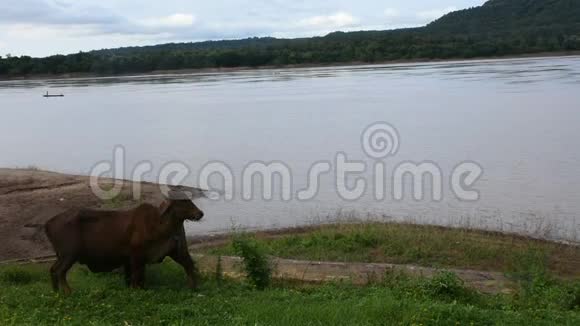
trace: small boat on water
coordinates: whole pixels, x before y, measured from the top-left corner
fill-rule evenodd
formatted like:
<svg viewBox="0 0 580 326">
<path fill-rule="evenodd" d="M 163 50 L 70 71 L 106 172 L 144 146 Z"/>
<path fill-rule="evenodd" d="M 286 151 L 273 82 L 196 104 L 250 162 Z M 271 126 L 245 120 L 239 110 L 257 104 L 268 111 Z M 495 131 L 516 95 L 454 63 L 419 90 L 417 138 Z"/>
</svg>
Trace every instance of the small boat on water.
<svg viewBox="0 0 580 326">
<path fill-rule="evenodd" d="M 53 97 L 64 97 L 64 94 L 49 94 L 47 90 L 47 93 L 42 96 L 46 98 Z"/>
</svg>

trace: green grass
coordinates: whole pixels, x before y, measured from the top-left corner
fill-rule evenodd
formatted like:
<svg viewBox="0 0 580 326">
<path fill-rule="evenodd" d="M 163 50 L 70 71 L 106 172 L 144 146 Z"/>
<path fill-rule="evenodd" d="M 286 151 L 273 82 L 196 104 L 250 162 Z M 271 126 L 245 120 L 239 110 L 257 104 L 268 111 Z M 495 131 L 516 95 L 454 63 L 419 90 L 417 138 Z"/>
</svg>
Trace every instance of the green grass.
<svg viewBox="0 0 580 326">
<path fill-rule="evenodd" d="M 168 262 L 148 269 L 148 290 L 134 290 L 126 289 L 121 275 L 110 274 L 100 275 L 92 274 L 82 267 L 73 268 L 69 277 L 74 293 L 68 297 L 53 293 L 49 285 L 47 265 L 35 265 L 0 267 L 0 325 L 43 325 L 47 324 L 68 325 L 136 325 L 147 324 L 180 325 L 354 325 L 398 324 L 405 325 L 457 324 L 550 325 L 555 324 L 580 325 L 580 306 L 570 306 L 571 299 L 565 295 L 574 292 L 569 288 L 547 282 L 541 286 L 532 284 L 530 292 L 522 292 L 512 296 L 486 296 L 467 289 L 452 273 L 443 273 L 432 279 L 411 279 L 401 275 L 390 275 L 384 283 L 358 288 L 348 284 L 308 285 L 277 283 L 261 292 L 244 283 L 225 279 L 218 282 L 212 277 L 206 276 L 198 293 L 186 289 L 183 272 L 177 265 Z M 545 293 L 553 294 L 544 298 Z"/>
<path fill-rule="evenodd" d="M 552 274 L 569 278 L 580 278 L 580 248 L 550 242 L 533 240 L 521 237 L 495 233 L 436 227 L 401 224 L 363 223 L 359 224 L 340 224 L 317 227 L 302 233 L 272 237 L 257 233 L 256 238 L 269 254 L 280 257 L 298 259 L 323 261 L 393 263 L 406 264 L 414 264 L 431 267 L 476 269 L 485 271 L 522 272 L 522 267 L 530 252 L 534 253 L 534 259 L 543 260 L 542 264 Z M 231 242 L 224 246 L 202 249 L 207 253 L 219 255 L 233 255 L 235 252 Z"/>
<path fill-rule="evenodd" d="M 578 259 L 577 249 L 546 242 L 488 233 L 406 225 L 360 224 L 324 226 L 303 233 L 274 238 L 244 237 L 252 250 L 242 250 L 246 257 L 261 259 L 267 252 L 295 258 L 349 261 L 391 261 L 454 266 L 483 266 L 490 269 L 503 268 L 520 284 L 513 294 L 485 295 L 468 288 L 454 273 L 442 272 L 430 279 L 416 278 L 394 273 L 385 275 L 384 280 L 364 286 L 341 283 L 318 285 L 276 280 L 260 292 L 251 279 L 238 281 L 227 279 L 217 270 L 204 276 L 200 290 L 195 292 L 186 288 L 185 275 L 179 266 L 171 262 L 149 267 L 147 274 L 147 290 L 126 289 L 122 274 L 92 274 L 84 267 L 75 267 L 68 275 L 74 293 L 68 297 L 53 293 L 49 284 L 48 265 L 0 266 L 0 325 L 217 325 L 459 325 L 580 325 L 580 282 L 552 277 L 573 274 L 570 260 Z M 231 244 L 209 250 L 215 253 L 233 253 L 235 249 Z M 261 263 L 246 272 L 262 275 Z"/>
</svg>

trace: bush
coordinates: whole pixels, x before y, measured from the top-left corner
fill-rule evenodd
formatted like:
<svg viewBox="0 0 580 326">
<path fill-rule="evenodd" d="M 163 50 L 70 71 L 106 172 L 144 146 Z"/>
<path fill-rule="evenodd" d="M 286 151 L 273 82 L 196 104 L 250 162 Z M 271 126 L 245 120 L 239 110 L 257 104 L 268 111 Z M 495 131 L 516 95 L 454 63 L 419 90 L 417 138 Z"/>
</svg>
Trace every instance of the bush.
<svg viewBox="0 0 580 326">
<path fill-rule="evenodd" d="M 446 300 L 455 300 L 469 298 L 471 297 L 472 291 L 466 288 L 463 280 L 458 277 L 455 273 L 444 271 L 439 273 L 430 279 L 426 279 L 421 285 L 422 292 L 429 297 Z"/>
<path fill-rule="evenodd" d="M 237 236 L 233 242 L 233 246 L 235 253 L 243 258 L 244 269 L 249 280 L 257 289 L 262 290 L 268 287 L 271 282 L 272 269 L 271 262 L 265 253 L 265 251 L 256 240 L 257 239 L 247 236 Z"/>
</svg>

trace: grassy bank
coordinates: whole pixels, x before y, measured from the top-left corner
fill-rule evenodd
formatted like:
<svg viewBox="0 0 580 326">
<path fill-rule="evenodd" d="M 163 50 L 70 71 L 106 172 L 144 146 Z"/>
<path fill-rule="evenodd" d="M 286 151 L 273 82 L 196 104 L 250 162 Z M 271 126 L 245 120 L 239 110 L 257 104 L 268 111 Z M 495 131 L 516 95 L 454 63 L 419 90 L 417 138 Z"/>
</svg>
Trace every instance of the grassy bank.
<svg viewBox="0 0 580 326">
<path fill-rule="evenodd" d="M 68 297 L 53 293 L 49 283 L 48 265 L 0 265 L 0 325 L 136 325 L 151 324 L 174 325 L 361 325 L 392 324 L 409 325 L 456 324 L 493 325 L 580 325 L 580 281 L 562 278 L 577 278 L 574 260 L 580 258 L 577 248 L 557 244 L 498 234 L 423 226 L 366 223 L 321 226 L 276 236 L 262 234 L 234 236 L 235 242 L 203 250 L 220 255 L 239 253 L 256 264 L 265 253 L 294 258 L 339 261 L 383 261 L 429 265 L 443 267 L 464 267 L 504 271 L 518 284 L 514 292 L 492 295 L 480 293 L 467 286 L 454 273 L 442 272 L 431 278 L 416 278 L 388 271 L 384 278 L 364 286 L 357 286 L 344 282 L 320 285 L 276 280 L 261 292 L 247 280 L 230 280 L 221 275 L 221 267 L 204 275 L 201 288 L 195 292 L 185 288 L 185 277 L 181 268 L 170 261 L 149 268 L 147 274 L 148 290 L 131 290 L 126 288 L 121 274 L 92 274 L 85 267 L 77 266 L 68 274 L 74 293 Z M 246 251 L 241 239 L 250 245 Z"/>
<path fill-rule="evenodd" d="M 561 277 L 580 279 L 580 247 L 576 247 L 510 235 L 461 229 L 454 229 L 430 226 L 399 224 L 368 223 L 342 224 L 321 226 L 306 230 L 301 233 L 291 233 L 274 237 L 257 233 L 257 240 L 269 254 L 279 257 L 297 259 L 323 261 L 358 262 L 414 264 L 430 267 L 470 269 L 511 273 L 522 273 L 533 267 Z M 234 250 L 231 241 L 224 245 L 203 249 L 207 253 L 218 255 L 234 255 Z"/>
<path fill-rule="evenodd" d="M 540 278 L 530 281 L 528 286 L 515 295 L 486 296 L 465 288 L 453 274 L 443 273 L 433 279 L 412 279 L 398 275 L 391 275 L 382 283 L 364 287 L 357 287 L 346 284 L 334 284 L 321 286 L 277 283 L 263 291 L 258 291 L 244 283 L 206 276 L 199 292 L 193 292 L 184 288 L 184 276 L 179 267 L 170 262 L 148 269 L 148 290 L 127 290 L 120 274 L 94 275 L 81 266 L 71 270 L 69 278 L 75 291 L 69 298 L 53 293 L 50 288 L 46 265 L 0 266 L 0 325 L 39 325 L 48 324 L 71 325 L 101 325 L 105 324 L 126 325 L 154 324 L 175 325 L 209 325 L 220 324 L 243 325 L 352 325 L 389 324 L 416 325 L 427 324 L 531 324 L 559 324 L 580 325 L 580 287 L 560 285 Z"/>
</svg>

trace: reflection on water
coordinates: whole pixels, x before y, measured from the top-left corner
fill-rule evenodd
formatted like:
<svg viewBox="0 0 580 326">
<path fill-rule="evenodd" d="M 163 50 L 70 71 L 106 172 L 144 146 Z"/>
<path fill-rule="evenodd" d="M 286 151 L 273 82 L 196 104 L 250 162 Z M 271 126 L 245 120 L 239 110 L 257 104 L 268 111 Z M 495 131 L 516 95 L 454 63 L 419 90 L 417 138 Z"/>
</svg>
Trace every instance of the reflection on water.
<svg viewBox="0 0 580 326">
<path fill-rule="evenodd" d="M 355 202 L 344 201 L 337 196 L 331 176 L 321 177 L 321 189 L 316 199 L 306 202 L 292 201 L 236 200 L 226 203 L 202 202 L 208 217 L 204 223 L 191 225 L 190 232 L 218 231 L 238 225 L 253 227 L 288 226 L 307 222 L 318 217 L 334 216 L 338 210 L 394 220 L 412 220 L 417 222 L 476 227 L 530 234 L 557 239 L 580 240 L 580 154 L 579 148 L 580 57 L 496 60 L 338 67 L 255 70 L 231 72 L 40 80 L 0 81 L 0 138 L 0 166 L 35 166 L 71 173 L 87 173 L 96 162 L 111 159 L 113 147 L 122 144 L 127 151 L 127 169 L 144 160 L 151 161 L 157 170 L 170 161 L 184 161 L 193 170 L 187 183 L 197 184 L 197 171 L 208 161 L 224 161 L 238 174 L 251 161 L 282 161 L 292 169 L 294 189 L 307 186 L 308 169 L 314 162 L 334 159 L 337 152 L 345 152 L 349 159 L 363 159 L 372 167 L 373 160 L 365 156 L 360 146 L 360 134 L 367 125 L 377 121 L 389 121 L 401 134 L 401 152 L 385 161 L 389 169 L 404 161 L 435 161 L 441 168 L 445 178 L 457 163 L 468 160 L 480 163 L 486 172 L 476 185 L 482 199 L 473 203 L 459 201 L 445 188 L 443 201 L 386 200 L 374 201 L 370 187 L 366 196 Z M 48 90 L 66 94 L 65 98 L 45 99 L 40 96 Z M 370 172 L 362 176 L 370 179 Z"/>
</svg>

